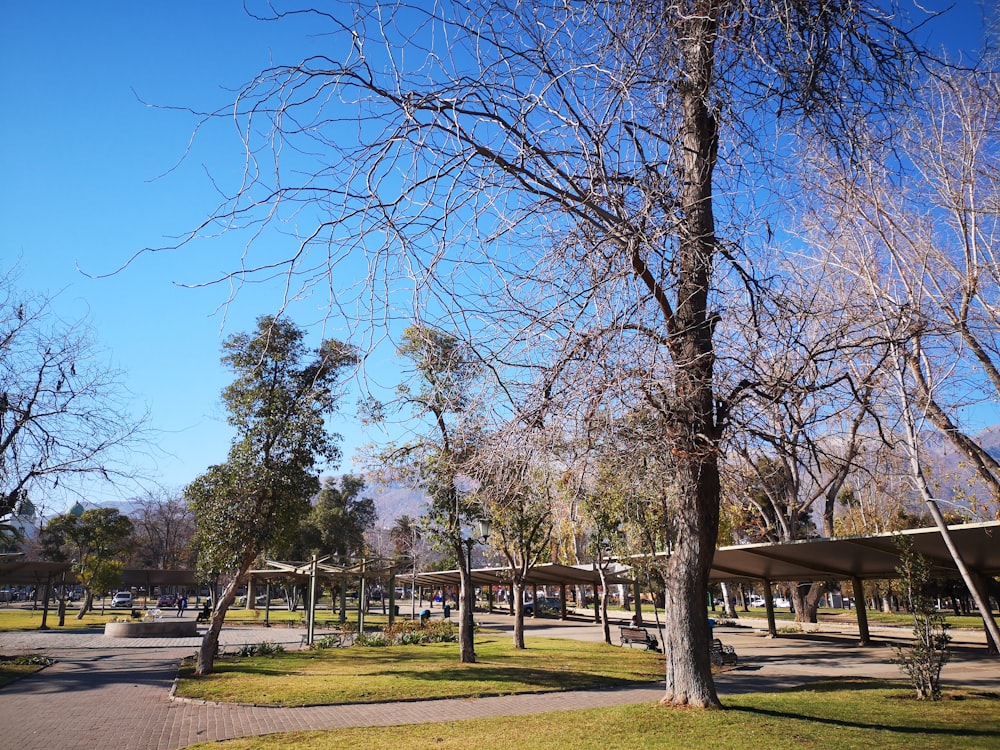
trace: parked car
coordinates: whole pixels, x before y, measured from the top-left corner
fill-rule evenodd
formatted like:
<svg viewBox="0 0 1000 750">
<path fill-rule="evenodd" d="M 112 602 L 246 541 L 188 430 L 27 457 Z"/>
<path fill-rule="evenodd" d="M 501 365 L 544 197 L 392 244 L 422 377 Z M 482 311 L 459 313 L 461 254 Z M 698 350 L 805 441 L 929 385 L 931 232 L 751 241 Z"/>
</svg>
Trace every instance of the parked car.
<svg viewBox="0 0 1000 750">
<path fill-rule="evenodd" d="M 171 608 L 176 606 L 177 602 L 177 596 L 173 594 L 162 594 L 157 601 L 157 606 L 162 608 L 165 607 Z"/>
<path fill-rule="evenodd" d="M 538 601 L 539 613 L 556 614 L 561 613 L 561 600 L 557 597 L 539 597 Z M 534 612 L 535 601 L 527 601 L 524 605 L 524 612 L 526 616 L 532 616 Z"/>
<path fill-rule="evenodd" d="M 119 607 L 126 608 L 130 608 L 133 603 L 133 598 L 131 592 L 121 591 L 113 595 L 110 606 L 113 608 Z"/>
</svg>

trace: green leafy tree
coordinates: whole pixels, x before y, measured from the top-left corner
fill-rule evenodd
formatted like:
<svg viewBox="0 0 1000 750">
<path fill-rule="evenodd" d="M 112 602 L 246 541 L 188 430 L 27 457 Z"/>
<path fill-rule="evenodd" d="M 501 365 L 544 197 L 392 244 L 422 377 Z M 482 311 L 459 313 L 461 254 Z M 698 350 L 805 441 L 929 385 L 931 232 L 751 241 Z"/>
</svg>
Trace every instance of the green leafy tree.
<svg viewBox="0 0 1000 750">
<path fill-rule="evenodd" d="M 366 486 L 363 477 L 347 474 L 338 479 L 326 478 L 303 527 L 303 537 L 308 555 L 332 555 L 340 561 L 345 562 L 364 553 L 365 547 L 365 532 L 374 527 L 378 517 L 373 498 L 361 496 Z"/>
<path fill-rule="evenodd" d="M 316 351 L 309 351 L 304 342 L 304 332 L 292 323 L 264 315 L 252 333 L 234 335 L 223 343 L 223 361 L 237 377 L 223 392 L 229 423 L 236 431 L 226 463 L 212 467 L 188 486 L 184 494 L 197 520 L 198 569 L 201 580 L 213 580 L 224 573 L 229 581 L 216 601 L 208 629 L 198 653 L 197 675 L 212 673 L 218 637 L 227 611 L 235 599 L 240 581 L 263 549 L 289 544 L 310 509 L 310 500 L 320 488 L 318 475 L 320 466 L 334 464 L 341 458 L 336 436 L 327 430 L 325 422 L 338 406 L 343 370 L 358 361 L 353 348 L 335 340 L 324 341 Z"/>
<path fill-rule="evenodd" d="M 76 617 L 81 620 L 93 607 L 94 594 L 106 591 L 121 579 L 123 564 L 121 560 L 130 549 L 133 525 L 130 519 L 114 508 L 97 508 L 84 511 L 80 516 L 69 513 L 58 516 L 50 520 L 43 529 L 41 536 L 43 555 L 46 559 L 58 562 L 73 561 L 76 574 L 85 592 L 85 597 Z"/>
</svg>

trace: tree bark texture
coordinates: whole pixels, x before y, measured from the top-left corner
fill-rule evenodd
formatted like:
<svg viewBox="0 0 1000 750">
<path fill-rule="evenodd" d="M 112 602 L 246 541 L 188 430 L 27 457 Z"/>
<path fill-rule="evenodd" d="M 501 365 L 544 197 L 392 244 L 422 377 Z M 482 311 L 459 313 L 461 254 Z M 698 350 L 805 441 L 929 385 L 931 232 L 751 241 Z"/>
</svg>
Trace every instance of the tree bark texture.
<svg viewBox="0 0 1000 750">
<path fill-rule="evenodd" d="M 712 707 L 720 704 L 711 675 L 707 613 L 708 580 L 718 532 L 720 485 L 718 461 L 719 427 L 715 422 L 713 324 L 707 305 L 716 243 L 712 202 L 712 176 L 717 154 L 717 121 L 707 102 L 713 74 L 717 9 L 714 3 L 705 3 L 705 12 L 687 19 L 685 60 L 687 76 L 680 88 L 682 100 L 682 133 L 684 153 L 681 163 L 681 203 L 683 211 L 678 242 L 677 308 L 669 334 L 675 375 L 673 412 L 668 423 L 668 438 L 676 460 L 677 529 L 675 546 L 667 566 L 665 653 L 666 657 L 666 693 L 663 700 L 672 704 Z"/>
</svg>

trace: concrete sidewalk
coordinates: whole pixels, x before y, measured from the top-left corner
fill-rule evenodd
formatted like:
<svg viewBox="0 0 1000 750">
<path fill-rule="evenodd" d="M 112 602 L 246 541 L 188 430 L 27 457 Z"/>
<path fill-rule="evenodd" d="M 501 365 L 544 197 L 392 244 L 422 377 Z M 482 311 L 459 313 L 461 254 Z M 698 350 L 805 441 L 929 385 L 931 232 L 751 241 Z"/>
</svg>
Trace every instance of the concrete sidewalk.
<svg viewBox="0 0 1000 750">
<path fill-rule="evenodd" d="M 630 688 L 497 697 L 367 705 L 279 708 L 210 704 L 168 698 L 179 659 L 194 652 L 200 639 L 109 639 L 98 633 L 34 631 L 0 634 L 0 653 L 42 652 L 56 658 L 58 663 L 36 675 L 19 681 L 0 690 L 0 746 L 25 750 L 88 750 L 107 744 L 135 750 L 175 750 L 196 742 L 287 731 L 358 726 L 382 726 L 514 715 L 657 701 L 663 693 L 662 683 Z M 723 628 L 715 634 L 737 649 L 742 667 L 718 677 L 716 686 L 721 696 L 796 686 L 815 679 L 839 676 L 900 678 L 887 645 L 864 649 L 854 647 L 850 634 L 827 633 L 766 638 L 757 627 Z M 984 649 L 959 645 L 944 674 L 947 681 L 983 690 L 1000 691 L 1000 661 L 986 658 Z M 221 642 L 228 647 L 267 641 L 298 649 L 301 629 L 224 628 Z M 547 636 L 602 640 L 601 627 L 584 621 L 529 620 L 525 637 Z M 486 626 L 508 629 L 513 621 L 505 615 L 476 616 Z"/>
</svg>

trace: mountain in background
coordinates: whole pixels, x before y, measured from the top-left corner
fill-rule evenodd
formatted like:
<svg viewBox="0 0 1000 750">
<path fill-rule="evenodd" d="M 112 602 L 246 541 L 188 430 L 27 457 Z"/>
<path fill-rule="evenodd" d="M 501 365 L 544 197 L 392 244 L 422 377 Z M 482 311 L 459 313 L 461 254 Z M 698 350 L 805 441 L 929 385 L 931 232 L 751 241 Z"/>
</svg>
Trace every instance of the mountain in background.
<svg viewBox="0 0 1000 750">
<path fill-rule="evenodd" d="M 922 456 L 927 474 L 933 486 L 935 494 L 942 500 L 953 501 L 958 505 L 969 505 L 962 496 L 973 496 L 986 501 L 990 500 L 990 494 L 969 464 L 967 457 L 956 449 L 954 445 L 940 432 L 926 433 L 922 441 Z M 1000 461 L 1000 425 L 988 428 L 973 436 L 973 440 L 985 448 L 988 453 L 996 459 Z"/>
<path fill-rule="evenodd" d="M 408 515 L 412 518 L 418 518 L 426 512 L 427 498 L 423 492 L 406 486 L 392 484 L 386 485 L 371 483 L 366 486 L 363 495 L 374 500 L 378 515 L 377 526 L 390 528 L 398 518 L 404 515 Z"/>
</svg>

